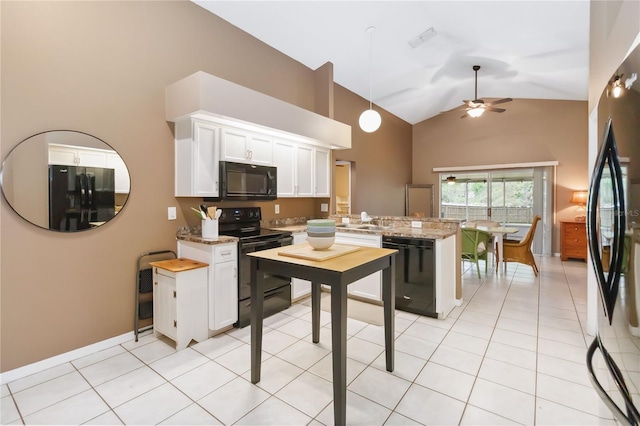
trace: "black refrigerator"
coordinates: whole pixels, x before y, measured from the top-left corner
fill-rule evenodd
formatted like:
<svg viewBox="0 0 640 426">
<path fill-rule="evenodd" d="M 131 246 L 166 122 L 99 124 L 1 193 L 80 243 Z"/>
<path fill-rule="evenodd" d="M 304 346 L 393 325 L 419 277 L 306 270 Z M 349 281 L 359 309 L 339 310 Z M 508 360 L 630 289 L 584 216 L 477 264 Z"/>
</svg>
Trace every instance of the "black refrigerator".
<svg viewBox="0 0 640 426">
<path fill-rule="evenodd" d="M 115 173 L 113 168 L 87 167 L 60 165 L 49 165 L 49 229 L 60 231 L 77 231 L 91 228 L 111 219 L 115 214 Z"/>
<path fill-rule="evenodd" d="M 636 242 L 640 242 L 640 228 L 627 229 L 627 216 L 629 212 L 626 206 L 624 181 L 612 121 L 608 120 L 592 176 L 589 192 L 587 226 L 590 256 L 599 289 L 598 306 L 598 333 L 587 350 L 587 365 L 593 387 L 619 423 L 634 425 L 640 424 L 640 319 L 640 294 L 636 256 Z"/>
</svg>

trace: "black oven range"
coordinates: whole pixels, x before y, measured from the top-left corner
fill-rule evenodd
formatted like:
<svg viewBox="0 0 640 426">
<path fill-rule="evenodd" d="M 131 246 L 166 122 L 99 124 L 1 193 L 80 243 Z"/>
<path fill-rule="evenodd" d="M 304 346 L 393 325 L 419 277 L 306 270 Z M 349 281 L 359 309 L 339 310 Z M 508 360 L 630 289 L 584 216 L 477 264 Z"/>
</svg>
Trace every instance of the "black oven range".
<svg viewBox="0 0 640 426">
<path fill-rule="evenodd" d="M 223 208 L 219 221 L 219 235 L 239 237 L 238 248 L 238 322 L 233 326 L 244 327 L 250 324 L 250 260 L 247 254 L 254 252 L 293 244 L 292 232 L 264 229 L 260 227 L 261 207 L 240 207 L 238 208 Z M 291 304 L 291 278 L 282 276 L 272 275 L 265 277 L 264 318 L 288 308 Z"/>
</svg>

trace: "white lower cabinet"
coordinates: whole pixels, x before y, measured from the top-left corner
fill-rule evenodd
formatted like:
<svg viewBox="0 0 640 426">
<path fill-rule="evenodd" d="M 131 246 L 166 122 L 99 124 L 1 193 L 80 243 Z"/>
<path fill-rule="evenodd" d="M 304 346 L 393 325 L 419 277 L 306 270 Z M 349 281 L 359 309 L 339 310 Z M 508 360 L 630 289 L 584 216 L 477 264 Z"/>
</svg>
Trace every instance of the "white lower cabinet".
<svg viewBox="0 0 640 426">
<path fill-rule="evenodd" d="M 216 244 L 212 245 L 185 241 L 178 241 L 178 256 L 209 263 L 208 286 L 207 290 L 208 320 L 209 335 L 214 335 L 232 326 L 238 319 L 238 282 L 237 243 Z"/>
<path fill-rule="evenodd" d="M 208 339 L 207 318 L 207 305 L 206 301 L 207 287 L 207 266 L 194 269 L 174 271 L 158 266 L 153 265 L 153 274 L 154 336 L 165 335 L 176 342 L 176 349 L 180 350 L 186 348 L 192 339 L 200 342 Z"/>
<path fill-rule="evenodd" d="M 308 296 L 311 292 L 311 282 L 309 281 L 297 278 L 292 278 L 292 301 L 295 301 L 304 297 Z M 307 241 L 307 235 L 306 231 L 301 233 L 293 233 L 293 244 L 299 244 L 303 243 Z"/>
<path fill-rule="evenodd" d="M 354 282 L 347 286 L 348 294 L 378 302 L 382 302 L 382 274 L 380 270 L 370 275 Z M 382 239 L 380 235 L 360 234 L 341 232 L 337 231 L 335 235 L 335 243 L 366 247 L 371 247 L 380 248 L 382 245 Z"/>
</svg>

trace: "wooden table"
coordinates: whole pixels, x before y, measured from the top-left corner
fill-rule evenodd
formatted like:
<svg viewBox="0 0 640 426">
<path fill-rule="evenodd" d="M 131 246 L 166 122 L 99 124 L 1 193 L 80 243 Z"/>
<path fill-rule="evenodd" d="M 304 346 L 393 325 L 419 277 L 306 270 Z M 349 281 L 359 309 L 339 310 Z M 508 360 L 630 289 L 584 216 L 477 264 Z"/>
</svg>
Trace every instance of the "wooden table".
<svg viewBox="0 0 640 426">
<path fill-rule="evenodd" d="M 284 256 L 278 253 L 285 248 L 281 247 L 247 254 L 251 260 L 251 383 L 260 382 L 264 296 L 263 287 L 265 274 L 276 274 L 308 280 L 312 282 L 312 339 L 314 343 L 319 343 L 320 327 L 320 303 L 321 283 L 331 286 L 331 321 L 334 405 L 334 425 L 346 425 L 346 370 L 347 286 L 351 283 L 382 269 L 385 337 L 386 367 L 387 371 L 394 371 L 394 325 L 395 303 L 395 255 L 398 250 L 362 247 L 358 250 L 338 257 L 322 261 L 317 261 Z"/>
<path fill-rule="evenodd" d="M 506 273 L 506 265 L 503 261 L 503 239 L 504 235 L 509 234 L 517 233 L 519 230 L 519 228 L 513 227 L 488 227 L 486 230 L 496 237 L 496 243 L 498 247 L 498 254 L 496 262 L 496 272 L 501 272 L 500 265 L 504 264 L 504 268 Z"/>
</svg>

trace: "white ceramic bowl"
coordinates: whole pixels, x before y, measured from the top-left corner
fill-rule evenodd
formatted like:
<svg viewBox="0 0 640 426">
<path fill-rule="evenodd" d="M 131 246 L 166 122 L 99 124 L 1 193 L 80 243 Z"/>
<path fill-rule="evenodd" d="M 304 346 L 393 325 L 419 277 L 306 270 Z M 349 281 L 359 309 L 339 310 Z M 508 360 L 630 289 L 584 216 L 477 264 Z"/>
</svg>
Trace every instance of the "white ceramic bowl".
<svg viewBox="0 0 640 426">
<path fill-rule="evenodd" d="M 335 235 L 330 237 L 307 237 L 307 241 L 311 247 L 312 247 L 316 250 L 322 250 L 327 249 L 333 245 L 335 240 Z"/>
</svg>

